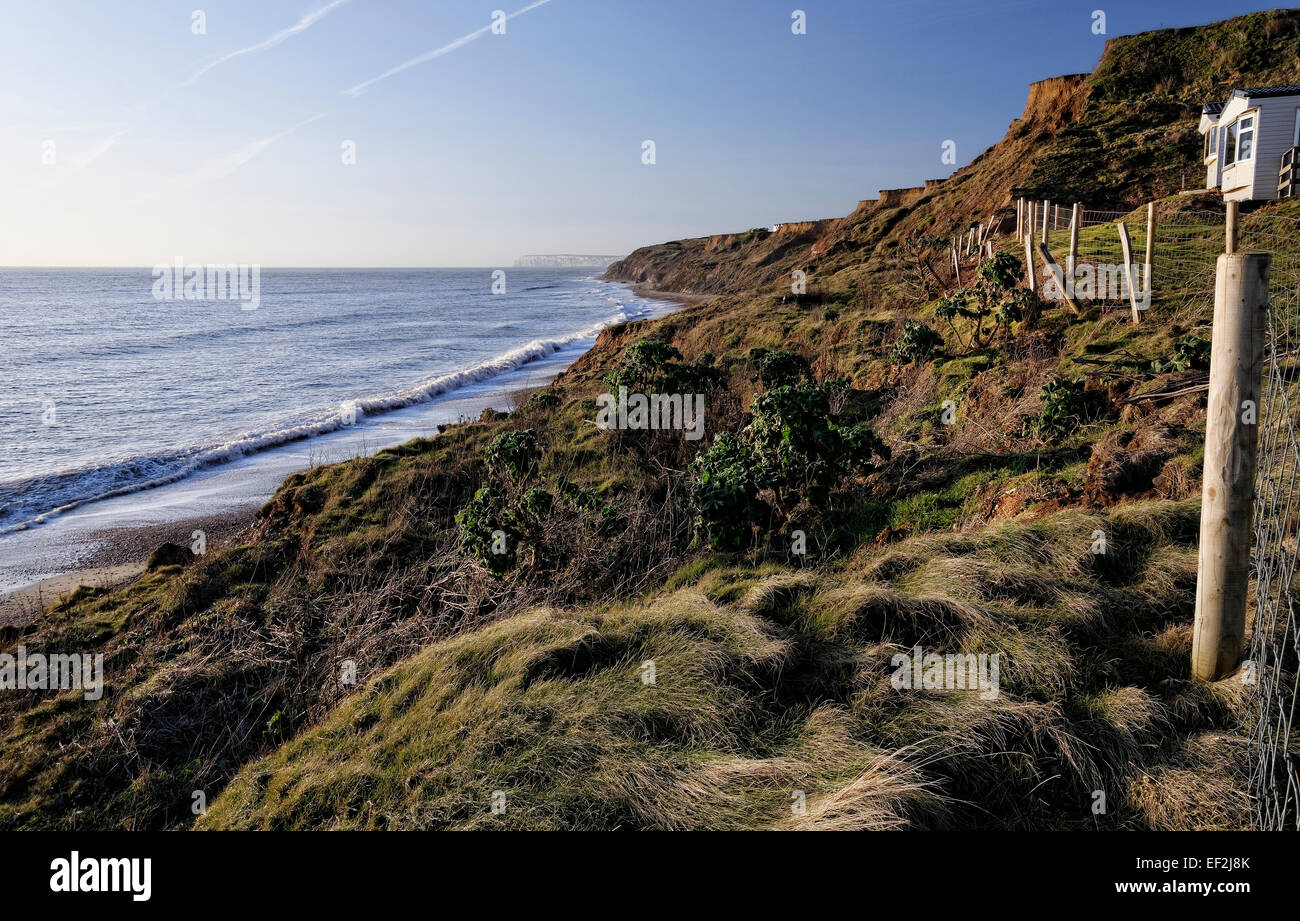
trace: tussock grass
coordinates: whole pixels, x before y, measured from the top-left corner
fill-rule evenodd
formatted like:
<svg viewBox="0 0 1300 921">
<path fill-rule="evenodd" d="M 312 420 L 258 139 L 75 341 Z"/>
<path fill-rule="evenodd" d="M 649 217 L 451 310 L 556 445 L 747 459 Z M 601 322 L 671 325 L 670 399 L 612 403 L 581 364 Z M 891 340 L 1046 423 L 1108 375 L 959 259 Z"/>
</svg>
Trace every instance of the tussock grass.
<svg viewBox="0 0 1300 921">
<path fill-rule="evenodd" d="M 1242 824 L 1237 781 L 1223 781 L 1214 757 L 1235 754 L 1241 689 L 1188 680 L 1197 506 L 1149 498 L 1195 495 L 1204 434 L 1200 396 L 1122 406 L 1125 395 L 1179 379 L 1149 368 L 1184 334 L 1208 322 L 1209 279 L 1182 275 L 1135 327 L 1122 311 L 1093 307 L 1080 317 L 1056 305 L 975 354 L 950 337 L 930 361 L 900 367 L 889 354 L 907 319 L 934 320 L 935 297 L 956 286 L 937 242 L 937 274 L 916 236 L 945 236 L 1007 211 L 1016 196 L 1126 209 L 1178 191 L 1185 169 L 1200 169 L 1195 111 L 1233 86 L 1297 82 L 1300 15 L 1291 11 L 1112 40 L 1096 73 L 1040 83 L 1004 141 L 905 205 L 866 205 L 841 221 L 645 248 L 621 264 L 622 279 L 719 296 L 665 318 L 614 326 L 539 399 L 376 455 L 291 476 L 264 510 L 254 540 L 183 568 L 161 568 L 119 592 L 81 591 L 4 644 L 105 652 L 108 689 L 98 704 L 70 695 L 7 695 L 0 699 L 0 828 L 169 828 L 190 826 L 193 789 L 220 798 L 203 824 L 270 827 L 570 827 L 587 828 L 1198 827 Z M 756 385 L 751 349 L 793 349 L 824 379 L 844 376 L 854 387 L 845 412 L 876 430 L 895 451 L 890 465 L 839 490 L 803 524 L 814 552 L 796 561 L 774 545 L 745 558 L 692 548 L 688 465 L 701 444 L 650 433 L 596 431 L 594 399 L 630 344 L 646 336 L 672 342 L 690 362 L 710 352 L 727 383 L 708 404 L 709 434 L 740 429 Z M 481 451 L 501 431 L 531 428 L 545 441 L 541 476 L 589 490 L 613 512 L 597 532 L 577 517 L 548 522 L 546 566 L 527 563 L 496 580 L 457 547 L 453 517 L 483 481 Z M 918 644 L 935 653 L 1000 654 L 1002 696 L 894 690 L 891 657 Z M 1034 430 L 1044 382 L 1058 374 L 1104 386 L 1110 413 L 1050 444 Z M 1099 481 L 1092 464 L 1121 431 L 1157 433 L 1151 472 L 1172 464 L 1180 484 Z M 1263 239 L 1283 236 L 1295 209 L 1283 202 L 1246 216 L 1243 228 Z M 1187 253 L 1201 253 L 1214 235 L 1195 226 Z M 355 661 L 360 688 L 339 683 L 340 664 Z M 808 271 L 808 294 L 789 294 L 793 270 Z M 953 426 L 939 422 L 942 399 L 960 404 Z M 1161 215 L 1206 207 L 1167 197 Z M 1092 816 L 1092 793 L 1105 790 L 1110 811 Z M 508 796 L 504 814 L 489 811 L 494 789 Z M 658 682 L 641 684 L 643 662 L 654 660 Z M 1205 64 L 1222 58 L 1242 69 L 1229 75 Z M 1114 233 L 1109 226 L 1085 229 L 1085 241 Z"/>
<path fill-rule="evenodd" d="M 1234 734 L 1207 732 L 1192 735 L 1168 761 L 1138 775 L 1132 782 L 1128 800 L 1141 814 L 1147 825 L 1158 830 L 1211 830 L 1249 827 L 1251 818 L 1248 775 L 1240 768 L 1247 758 L 1248 740 Z"/>
<path fill-rule="evenodd" d="M 1072 512 L 960 534 L 912 538 L 883 551 L 862 551 L 843 568 L 794 572 L 719 563 L 697 582 L 645 600 L 602 607 L 533 610 L 429 647 L 358 690 L 319 725 L 242 770 L 198 825 L 205 828 L 626 828 L 633 829 L 1057 827 L 1161 828 L 1241 825 L 1238 787 L 1202 779 L 1195 809 L 1176 782 L 1208 732 L 1224 740 L 1215 754 L 1241 756 L 1233 731 L 1239 708 L 1231 689 L 1186 682 L 1183 625 L 1190 622 L 1194 590 L 1180 575 L 1193 556 L 1194 503 L 1151 503 L 1102 514 Z M 976 692 L 894 689 L 890 657 L 920 644 L 928 651 L 1000 654 L 1001 694 L 983 701 Z M 1114 535 L 1113 560 L 1097 560 L 1088 548 L 1097 528 Z M 1094 790 L 1106 791 L 1108 812 L 1091 815 Z M 505 793 L 505 812 L 492 813 L 493 791 Z M 641 681 L 647 662 L 654 662 L 655 683 Z"/>
</svg>

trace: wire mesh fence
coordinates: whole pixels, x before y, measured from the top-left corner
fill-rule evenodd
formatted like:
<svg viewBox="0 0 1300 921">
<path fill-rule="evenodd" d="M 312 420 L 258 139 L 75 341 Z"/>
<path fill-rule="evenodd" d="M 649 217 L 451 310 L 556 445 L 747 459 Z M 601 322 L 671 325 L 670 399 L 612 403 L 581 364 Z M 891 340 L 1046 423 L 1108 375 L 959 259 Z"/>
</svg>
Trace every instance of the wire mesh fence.
<svg viewBox="0 0 1300 921">
<path fill-rule="evenodd" d="M 1258 419 L 1259 433 L 1251 580 L 1254 594 L 1248 635 L 1249 655 L 1241 675 L 1247 686 L 1245 730 L 1250 738 L 1250 781 L 1256 828 L 1300 830 L 1300 732 L 1295 722 L 1300 686 L 1300 614 L 1297 557 L 1300 552 L 1300 220 L 1264 212 L 1252 214 L 1239 224 L 1237 251 L 1270 253 L 1269 311 Z M 1143 307 L 1186 329 L 1202 327 L 1207 338 L 1212 323 L 1217 261 L 1225 246 L 1226 211 L 1188 209 L 1167 201 L 1155 209 L 1150 262 L 1147 266 L 1147 213 L 1082 209 L 1077 227 L 1072 227 L 1073 209 L 1049 207 L 1045 230 L 1041 205 L 1023 215 L 1021 230 L 1043 243 L 1059 267 L 1072 267 L 1076 274 L 1119 279 L 1119 289 L 1097 284 L 1088 298 L 1104 307 L 1129 306 L 1129 277 L 1138 294 L 1151 294 Z M 1024 256 L 1024 241 L 1011 234 L 997 242 L 996 247 Z M 1130 235 L 1127 260 L 1118 226 L 1122 221 Z M 1045 266 L 1034 266 L 1041 280 Z"/>
<path fill-rule="evenodd" d="M 1242 248 L 1271 253 L 1268 326 L 1261 393 L 1258 472 L 1256 483 L 1254 554 L 1252 564 L 1255 592 L 1254 617 L 1246 679 L 1254 691 L 1248 697 L 1247 729 L 1251 737 L 1251 782 L 1257 827 L 1267 829 L 1300 829 L 1300 774 L 1295 758 L 1298 753 L 1295 722 L 1300 658 L 1300 626 L 1296 603 L 1296 558 L 1300 543 L 1300 424 L 1300 262 L 1300 222 L 1283 218 L 1242 229 Z"/>
<path fill-rule="evenodd" d="M 1223 251 L 1225 212 L 1177 210 L 1167 204 L 1156 209 L 1150 248 L 1146 208 L 1124 211 L 1081 208 L 1077 231 L 1072 227 L 1073 207 L 1049 205 L 1045 241 L 1043 230 L 1043 208 L 1040 202 L 1029 216 L 1027 207 L 1020 228 L 1027 233 L 1033 221 L 1032 240 L 1043 241 L 1064 278 L 1069 278 L 1078 300 L 1106 308 L 1131 310 L 1136 299 L 1140 311 L 1156 308 L 1176 314 L 1174 321 L 1192 328 L 1210 319 L 1217 256 Z M 1023 242 L 1010 233 L 995 242 L 995 248 L 1024 256 Z M 1035 252 L 1035 281 L 1043 281 L 1045 268 Z M 1127 259 L 1118 224 L 1123 223 L 1130 237 Z M 1072 265 L 1076 272 L 1072 278 L 1067 271 Z"/>
</svg>

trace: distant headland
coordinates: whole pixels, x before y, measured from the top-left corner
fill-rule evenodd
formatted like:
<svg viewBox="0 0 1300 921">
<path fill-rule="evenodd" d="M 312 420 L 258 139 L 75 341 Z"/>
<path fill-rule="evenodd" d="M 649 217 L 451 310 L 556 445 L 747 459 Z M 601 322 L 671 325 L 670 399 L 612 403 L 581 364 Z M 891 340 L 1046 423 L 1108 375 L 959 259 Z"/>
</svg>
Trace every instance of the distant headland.
<svg viewBox="0 0 1300 921">
<path fill-rule="evenodd" d="M 534 268 L 587 268 L 604 269 L 622 257 L 619 256 L 558 254 L 544 255 L 527 255 L 519 257 L 515 262 L 515 267 Z"/>
</svg>

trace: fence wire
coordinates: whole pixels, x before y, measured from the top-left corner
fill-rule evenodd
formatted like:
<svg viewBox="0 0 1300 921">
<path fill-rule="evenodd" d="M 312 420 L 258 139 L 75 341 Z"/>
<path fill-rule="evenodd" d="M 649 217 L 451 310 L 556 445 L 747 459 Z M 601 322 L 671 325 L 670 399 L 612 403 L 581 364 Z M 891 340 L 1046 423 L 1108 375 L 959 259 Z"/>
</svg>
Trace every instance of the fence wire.
<svg viewBox="0 0 1300 921">
<path fill-rule="evenodd" d="M 1247 728 L 1252 739 L 1250 767 L 1256 826 L 1263 829 L 1300 829 L 1300 779 L 1295 758 L 1298 753 L 1295 721 L 1300 657 L 1300 630 L 1296 602 L 1296 560 L 1300 542 L 1300 426 L 1297 419 L 1300 403 L 1300 255 L 1295 245 L 1300 222 L 1275 217 L 1266 225 L 1243 228 L 1241 250 L 1271 252 L 1269 316 L 1260 411 L 1260 435 L 1255 514 L 1255 546 L 1252 564 L 1255 589 L 1254 617 L 1246 675 L 1254 690 L 1248 697 Z"/>
<path fill-rule="evenodd" d="M 1265 252 L 1271 254 L 1268 328 L 1258 420 L 1260 426 L 1251 578 L 1253 593 L 1248 634 L 1249 656 L 1242 676 L 1248 688 L 1244 728 L 1251 740 L 1249 765 L 1255 827 L 1262 829 L 1300 829 L 1300 727 L 1295 722 L 1300 686 L 1300 613 L 1297 556 L 1300 552 L 1300 220 L 1262 212 L 1242 217 L 1238 235 L 1238 252 Z M 1132 262 L 1139 293 L 1151 286 L 1150 309 L 1185 328 L 1202 328 L 1207 339 L 1211 331 L 1217 259 L 1224 250 L 1225 211 L 1190 210 L 1165 202 L 1156 209 L 1152 265 L 1146 274 L 1146 209 L 1130 212 L 1081 210 L 1075 265 L 1099 272 L 1125 263 L 1117 223 L 1124 222 L 1130 234 Z M 1045 245 L 1061 267 L 1066 267 L 1070 249 L 1072 209 L 1050 210 Z M 1117 297 L 1102 290 L 1094 300 L 1107 307 L 1127 306 L 1127 287 Z M 1023 242 L 1011 236 L 995 245 L 1023 257 Z M 1042 211 L 1033 226 L 1034 240 L 1042 240 Z"/>
</svg>

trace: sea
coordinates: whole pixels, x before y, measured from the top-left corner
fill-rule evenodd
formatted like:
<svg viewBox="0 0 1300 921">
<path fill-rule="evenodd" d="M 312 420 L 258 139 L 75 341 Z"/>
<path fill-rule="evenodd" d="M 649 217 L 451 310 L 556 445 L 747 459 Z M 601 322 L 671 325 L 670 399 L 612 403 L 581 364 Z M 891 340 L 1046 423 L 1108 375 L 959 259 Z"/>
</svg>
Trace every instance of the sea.
<svg viewBox="0 0 1300 921">
<path fill-rule="evenodd" d="M 675 304 L 636 296 L 623 284 L 602 281 L 592 269 L 261 269 L 243 279 L 257 296 L 240 296 L 238 287 L 190 290 L 162 283 L 160 269 L 0 269 L 0 592 L 72 569 L 96 548 L 92 536 L 107 529 L 161 523 L 226 512 L 264 502 L 286 475 L 319 463 L 338 461 L 436 433 L 438 425 L 476 417 L 486 408 L 509 409 L 527 389 L 543 385 L 589 348 L 607 325 L 666 314 Z"/>
</svg>

